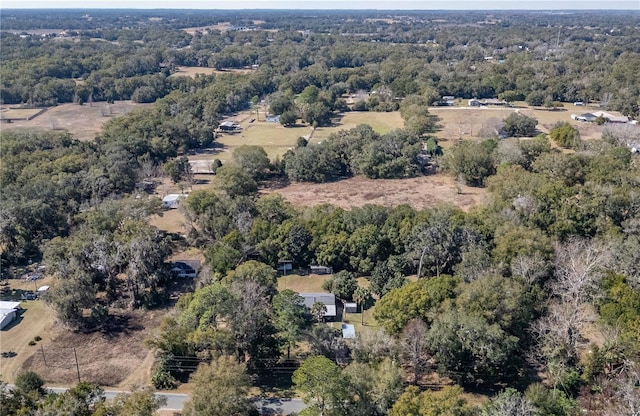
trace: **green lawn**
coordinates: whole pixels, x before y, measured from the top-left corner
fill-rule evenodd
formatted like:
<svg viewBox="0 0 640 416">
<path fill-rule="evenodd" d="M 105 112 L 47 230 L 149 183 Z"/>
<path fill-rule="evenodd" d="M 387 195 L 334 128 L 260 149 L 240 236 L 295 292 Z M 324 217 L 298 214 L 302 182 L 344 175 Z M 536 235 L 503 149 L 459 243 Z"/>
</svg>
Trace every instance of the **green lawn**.
<svg viewBox="0 0 640 416">
<path fill-rule="evenodd" d="M 292 275 L 282 276 L 278 278 L 278 289 L 280 290 L 289 289 L 299 293 L 314 292 L 327 292 L 322 288 L 322 284 L 332 276 L 330 275 L 304 275 L 290 274 Z"/>
<path fill-rule="evenodd" d="M 376 112 L 350 112 L 339 115 L 341 116 L 334 121 L 334 125 L 330 127 L 323 127 L 317 128 L 314 132 L 312 142 L 315 143 L 326 139 L 333 133 L 342 130 L 349 130 L 361 124 L 368 124 L 377 132 L 383 134 L 387 132 L 404 126 L 404 122 L 401 117 L 399 112 L 388 112 L 384 113 Z"/>
</svg>

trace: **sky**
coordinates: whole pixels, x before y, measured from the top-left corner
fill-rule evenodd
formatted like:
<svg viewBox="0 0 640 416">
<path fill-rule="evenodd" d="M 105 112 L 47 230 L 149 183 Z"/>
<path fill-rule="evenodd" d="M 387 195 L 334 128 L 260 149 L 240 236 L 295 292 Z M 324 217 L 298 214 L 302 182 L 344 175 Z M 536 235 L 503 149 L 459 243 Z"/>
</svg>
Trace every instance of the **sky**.
<svg viewBox="0 0 640 416">
<path fill-rule="evenodd" d="M 7 0 L 0 0 L 0 8 L 6 9 L 11 8 L 127 8 L 154 9 L 162 8 L 175 9 L 291 9 L 388 9 L 392 10 L 415 9 L 435 10 L 439 9 L 452 10 L 511 9 L 546 10 L 575 9 L 608 9 L 640 10 L 640 0 L 533 0 L 529 1 L 515 0 L 421 0 L 314 0 L 163 0 Z"/>
</svg>

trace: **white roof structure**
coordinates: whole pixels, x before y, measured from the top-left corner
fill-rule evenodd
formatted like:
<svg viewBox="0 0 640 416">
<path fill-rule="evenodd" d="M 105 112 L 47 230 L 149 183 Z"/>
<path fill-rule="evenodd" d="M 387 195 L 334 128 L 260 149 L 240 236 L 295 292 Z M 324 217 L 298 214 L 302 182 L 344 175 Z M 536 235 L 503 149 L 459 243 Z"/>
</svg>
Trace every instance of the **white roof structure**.
<svg viewBox="0 0 640 416">
<path fill-rule="evenodd" d="M 40 287 L 37 290 L 37 292 L 45 292 L 49 290 L 51 286 L 45 285 Z"/>
<path fill-rule="evenodd" d="M 162 201 L 165 202 L 172 202 L 177 201 L 184 196 L 180 194 L 169 194 L 165 196 Z"/>
<path fill-rule="evenodd" d="M 20 302 L 0 301 L 0 329 L 4 328 L 8 325 L 15 319 L 17 315 L 17 311 L 20 307 Z"/>
<path fill-rule="evenodd" d="M 343 338 L 355 338 L 356 336 L 355 329 L 354 325 L 350 324 L 343 324 L 341 325 L 342 329 Z"/>
<path fill-rule="evenodd" d="M 599 111 L 592 114 L 596 117 L 600 117 L 608 119 L 610 122 L 627 123 L 629 120 L 629 118 L 625 116 L 616 116 L 612 114 L 601 111 Z"/>
<path fill-rule="evenodd" d="M 19 309 L 20 307 L 20 302 L 4 301 L 0 301 L 0 310 L 4 311 L 5 310 L 12 310 Z"/>
</svg>

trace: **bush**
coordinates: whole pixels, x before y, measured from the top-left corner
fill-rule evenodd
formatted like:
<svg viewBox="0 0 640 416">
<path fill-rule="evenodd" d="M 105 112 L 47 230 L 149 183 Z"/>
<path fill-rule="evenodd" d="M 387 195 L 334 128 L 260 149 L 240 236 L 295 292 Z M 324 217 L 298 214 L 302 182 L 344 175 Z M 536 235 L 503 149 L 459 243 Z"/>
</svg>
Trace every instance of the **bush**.
<svg viewBox="0 0 640 416">
<path fill-rule="evenodd" d="M 35 392 L 41 393 L 44 382 L 40 376 L 36 373 L 32 371 L 27 371 L 19 374 L 16 378 L 15 383 L 16 387 L 26 393 Z"/>
<path fill-rule="evenodd" d="M 537 119 L 518 113 L 514 112 L 508 116 L 505 120 L 505 132 L 511 137 L 532 137 L 536 135 L 536 131 Z"/>
<path fill-rule="evenodd" d="M 43 339 L 39 336 L 35 336 L 37 337 L 34 337 L 34 341 L 40 341 Z"/>
<path fill-rule="evenodd" d="M 32 341 L 29 341 L 28 345 L 31 346 L 32 346 L 36 345 L 36 341 L 34 340 L 30 340 Z"/>
<path fill-rule="evenodd" d="M 577 129 L 569 124 L 565 122 L 557 125 L 551 130 L 549 134 L 552 139 L 561 147 L 566 148 L 577 149 L 581 142 L 580 135 Z"/>
</svg>

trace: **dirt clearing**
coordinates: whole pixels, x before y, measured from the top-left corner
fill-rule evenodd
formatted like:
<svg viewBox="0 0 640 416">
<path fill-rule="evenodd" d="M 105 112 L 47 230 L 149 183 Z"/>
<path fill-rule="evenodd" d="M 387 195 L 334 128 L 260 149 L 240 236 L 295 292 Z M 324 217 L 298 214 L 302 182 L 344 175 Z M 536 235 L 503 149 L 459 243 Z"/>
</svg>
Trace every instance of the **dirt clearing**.
<svg viewBox="0 0 640 416">
<path fill-rule="evenodd" d="M 482 203 L 486 194 L 486 189 L 468 187 L 456 183 L 454 179 L 441 174 L 407 179 L 384 180 L 380 179 L 373 180 L 362 177 L 358 177 L 331 183 L 318 184 L 302 183 L 294 183 L 284 188 L 273 191 L 279 193 L 295 206 L 302 207 L 329 204 L 348 209 L 354 207 L 359 207 L 369 204 L 377 204 L 390 207 L 407 204 L 419 210 L 442 204 L 453 204 L 466 211 Z"/>
</svg>

